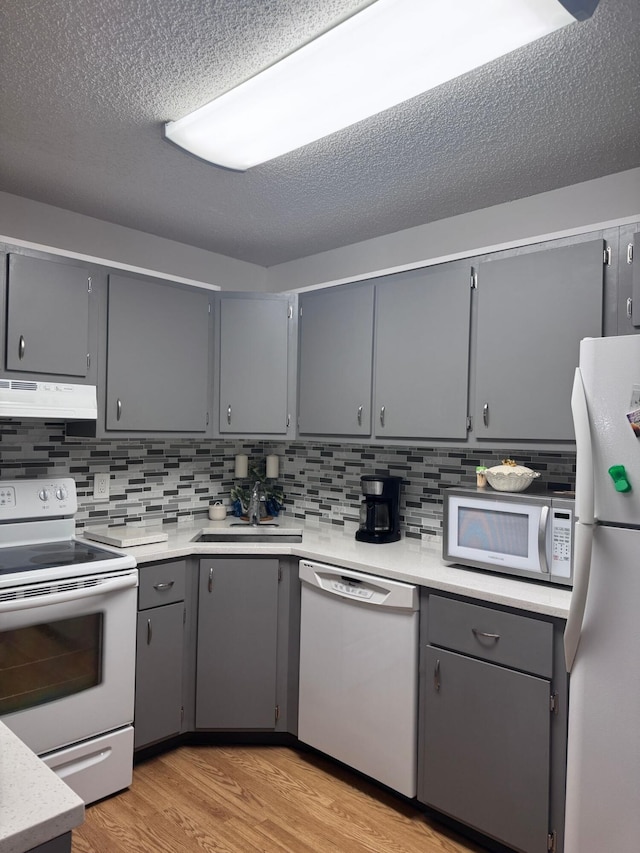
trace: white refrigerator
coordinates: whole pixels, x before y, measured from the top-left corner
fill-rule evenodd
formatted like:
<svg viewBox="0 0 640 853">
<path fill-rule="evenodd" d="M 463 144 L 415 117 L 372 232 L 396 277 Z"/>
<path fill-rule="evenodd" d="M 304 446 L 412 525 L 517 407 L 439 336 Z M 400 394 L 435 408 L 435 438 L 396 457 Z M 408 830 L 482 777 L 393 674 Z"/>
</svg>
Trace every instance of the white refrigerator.
<svg viewBox="0 0 640 853">
<path fill-rule="evenodd" d="M 576 500 L 576 539 L 574 565 L 574 587 L 565 636 L 565 651 L 570 678 L 565 853 L 637 853 L 640 849 L 640 335 L 582 340 L 572 399 L 577 451 Z"/>
</svg>

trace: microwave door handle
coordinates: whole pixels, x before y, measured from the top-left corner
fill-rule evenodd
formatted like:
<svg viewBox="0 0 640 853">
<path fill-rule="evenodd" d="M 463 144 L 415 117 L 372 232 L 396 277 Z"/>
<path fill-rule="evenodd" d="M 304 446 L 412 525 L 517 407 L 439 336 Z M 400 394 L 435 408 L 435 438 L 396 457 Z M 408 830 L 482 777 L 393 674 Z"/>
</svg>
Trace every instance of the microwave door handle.
<svg viewBox="0 0 640 853">
<path fill-rule="evenodd" d="M 538 549 L 540 569 L 542 573 L 549 574 L 549 567 L 547 555 L 547 531 L 549 511 L 549 506 L 543 506 L 541 510 L 538 532 Z"/>
</svg>

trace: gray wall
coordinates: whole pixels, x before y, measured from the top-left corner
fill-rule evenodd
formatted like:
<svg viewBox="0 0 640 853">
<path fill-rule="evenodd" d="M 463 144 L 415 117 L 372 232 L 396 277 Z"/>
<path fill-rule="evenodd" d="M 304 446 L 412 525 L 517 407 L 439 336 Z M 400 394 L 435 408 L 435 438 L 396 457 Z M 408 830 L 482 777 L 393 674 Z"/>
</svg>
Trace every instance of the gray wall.
<svg viewBox="0 0 640 853">
<path fill-rule="evenodd" d="M 389 272 L 430 262 L 448 260 L 482 251 L 498 249 L 594 229 L 607 224 L 616 224 L 640 217 L 640 172 L 639 168 L 420 226 L 272 267 L 268 270 L 267 289 L 274 291 L 302 289 L 325 283 L 339 283 L 382 272 Z"/>
<path fill-rule="evenodd" d="M 266 270 L 259 266 L 120 226 L 6 193 L 0 191 L 0 241 L 7 242 L 20 241 L 77 256 L 143 272 L 154 272 L 184 280 L 208 284 L 226 290 L 263 291 L 266 286 Z"/>
</svg>

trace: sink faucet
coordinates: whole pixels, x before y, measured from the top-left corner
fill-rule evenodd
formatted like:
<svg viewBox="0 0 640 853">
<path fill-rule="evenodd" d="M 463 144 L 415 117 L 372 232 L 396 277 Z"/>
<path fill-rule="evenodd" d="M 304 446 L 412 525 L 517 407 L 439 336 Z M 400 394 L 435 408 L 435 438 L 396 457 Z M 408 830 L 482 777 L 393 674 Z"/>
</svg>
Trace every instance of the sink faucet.
<svg viewBox="0 0 640 853">
<path fill-rule="evenodd" d="M 261 506 L 261 493 L 262 487 L 260 481 L 256 481 L 253 487 L 252 493 L 248 509 L 248 520 L 251 525 L 255 526 L 260 524 Z"/>
</svg>

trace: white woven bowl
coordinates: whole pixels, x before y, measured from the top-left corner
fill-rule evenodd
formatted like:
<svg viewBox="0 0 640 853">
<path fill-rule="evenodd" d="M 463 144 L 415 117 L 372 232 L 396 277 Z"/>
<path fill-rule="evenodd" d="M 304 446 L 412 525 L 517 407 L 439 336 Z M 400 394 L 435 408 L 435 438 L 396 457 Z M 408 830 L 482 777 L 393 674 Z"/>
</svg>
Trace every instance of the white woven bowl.
<svg viewBox="0 0 640 853">
<path fill-rule="evenodd" d="M 486 475 L 487 481 L 491 487 L 498 491 L 511 492 L 521 492 L 527 489 L 535 479 L 540 476 L 539 472 L 529 470 L 520 472 L 516 471 L 511 472 L 493 471 L 487 468 Z"/>
</svg>

